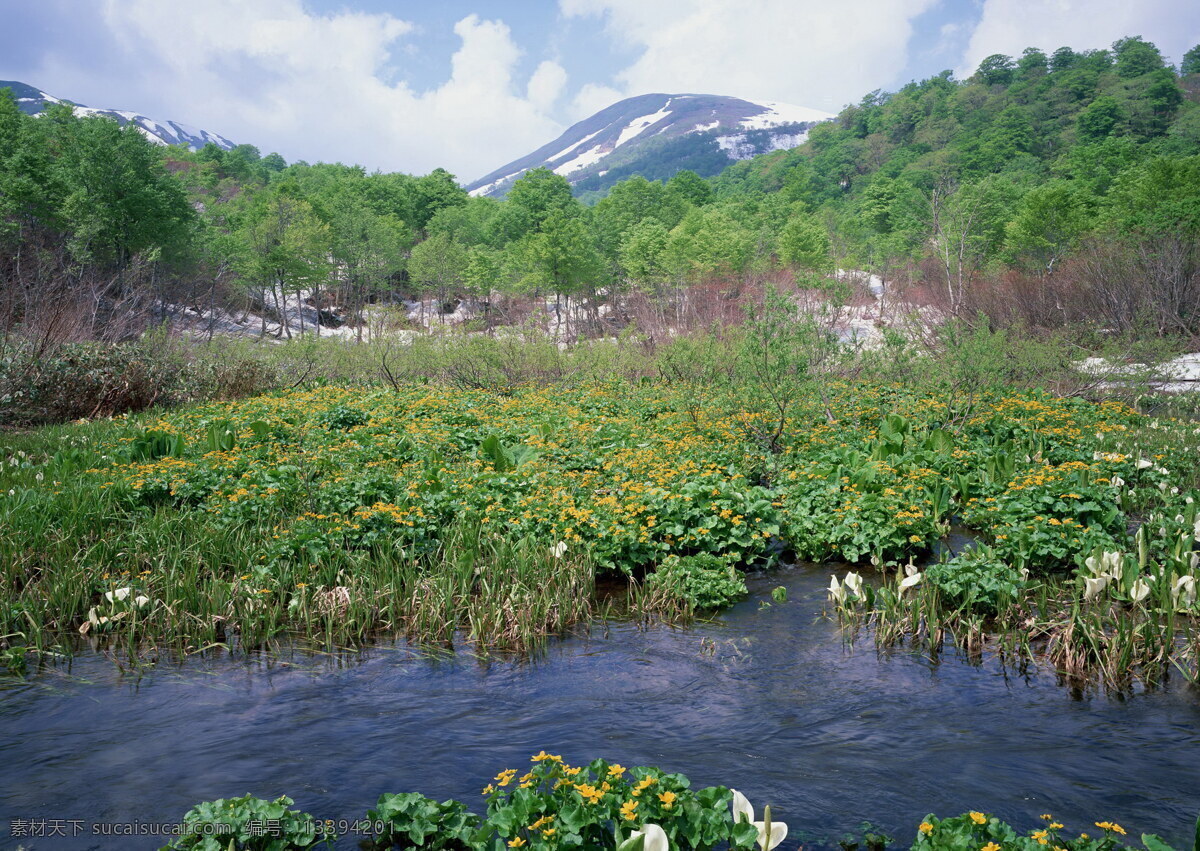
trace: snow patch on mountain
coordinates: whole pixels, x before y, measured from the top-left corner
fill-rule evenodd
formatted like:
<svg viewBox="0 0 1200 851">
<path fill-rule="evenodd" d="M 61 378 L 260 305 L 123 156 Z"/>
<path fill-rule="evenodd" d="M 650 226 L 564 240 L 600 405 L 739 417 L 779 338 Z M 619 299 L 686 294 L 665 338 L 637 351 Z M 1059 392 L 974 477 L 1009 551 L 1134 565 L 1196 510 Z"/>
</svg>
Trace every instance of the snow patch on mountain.
<svg viewBox="0 0 1200 851">
<path fill-rule="evenodd" d="M 763 107 L 765 111 L 759 114 L 742 120 L 739 125 L 745 130 L 764 129 L 785 124 L 806 123 L 817 123 L 828 120 L 834 116 L 829 113 L 814 109 L 775 102 L 751 102 Z"/>
<path fill-rule="evenodd" d="M 652 179 L 665 179 L 681 168 L 692 168 L 706 177 L 721 171 L 723 154 L 730 162 L 803 142 L 811 125 L 834 117 L 823 111 L 776 102 L 757 102 L 717 95 L 652 93 L 624 99 L 569 127 L 559 138 L 467 185 L 470 195 L 502 197 L 523 173 L 542 166 L 566 177 L 580 191 L 603 191 L 615 181 L 637 173 Z"/>
<path fill-rule="evenodd" d="M 114 120 L 123 126 L 131 124 L 149 140 L 160 145 L 183 145 L 195 151 L 210 143 L 226 150 L 233 148 L 236 144 L 219 134 L 171 121 L 158 121 L 129 110 L 95 108 L 60 99 L 25 83 L 0 80 L 0 88 L 10 88 L 16 96 L 16 101 L 21 111 L 31 115 L 40 115 L 49 104 L 68 103 L 76 115 L 83 117 L 102 117 Z"/>
<path fill-rule="evenodd" d="M 592 148 L 580 154 L 571 160 L 556 167 L 552 170 L 556 173 L 564 176 L 572 172 L 596 163 L 606 156 L 607 152 L 604 151 L 602 145 L 597 145 Z"/>
<path fill-rule="evenodd" d="M 664 106 L 655 112 L 635 118 L 626 125 L 617 138 L 614 148 L 619 147 L 638 136 L 648 128 L 658 123 L 671 114 L 670 106 L 674 98 L 669 98 Z"/>
<path fill-rule="evenodd" d="M 716 144 L 734 160 L 741 160 L 748 159 L 761 153 L 761 145 L 755 143 L 750 140 L 746 133 L 718 136 Z M 796 147 L 803 143 L 808 137 L 808 130 L 795 133 L 772 133 L 769 137 L 771 150 L 777 150 Z"/>
</svg>

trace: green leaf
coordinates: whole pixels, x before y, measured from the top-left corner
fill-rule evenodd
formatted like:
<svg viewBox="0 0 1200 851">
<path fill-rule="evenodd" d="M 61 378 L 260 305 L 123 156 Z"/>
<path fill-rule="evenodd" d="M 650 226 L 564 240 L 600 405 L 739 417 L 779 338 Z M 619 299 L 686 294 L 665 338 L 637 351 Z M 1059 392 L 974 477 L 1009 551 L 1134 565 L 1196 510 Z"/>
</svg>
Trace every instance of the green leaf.
<svg viewBox="0 0 1200 851">
<path fill-rule="evenodd" d="M 1161 839 L 1159 836 L 1152 834 L 1142 834 L 1141 841 L 1148 851 L 1175 851 L 1172 847 Z"/>
</svg>

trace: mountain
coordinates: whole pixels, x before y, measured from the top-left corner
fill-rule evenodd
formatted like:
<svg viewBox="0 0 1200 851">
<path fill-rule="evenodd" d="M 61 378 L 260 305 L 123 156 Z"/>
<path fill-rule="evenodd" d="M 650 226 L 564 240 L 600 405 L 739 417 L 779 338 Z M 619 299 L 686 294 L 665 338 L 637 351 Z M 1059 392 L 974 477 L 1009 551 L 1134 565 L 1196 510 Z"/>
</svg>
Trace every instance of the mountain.
<svg viewBox="0 0 1200 851">
<path fill-rule="evenodd" d="M 17 102 L 18 108 L 27 114 L 35 115 L 44 111 L 49 104 L 66 103 L 72 107 L 76 115 L 109 117 L 117 121 L 123 126 L 132 122 L 150 141 L 164 145 L 185 145 L 196 151 L 209 142 L 227 151 L 235 146 L 233 142 L 217 134 L 173 121 L 159 121 L 128 111 L 94 108 L 55 97 L 23 82 L 0 80 L 0 89 L 10 88 Z"/>
<path fill-rule="evenodd" d="M 558 139 L 466 186 L 471 195 L 503 196 L 515 180 L 527 170 L 545 166 L 566 177 L 578 194 L 602 191 L 625 177 L 638 174 L 650 179 L 665 179 L 681 169 L 690 169 L 703 176 L 715 175 L 732 162 L 774 150 L 793 147 L 804 141 L 811 126 L 834 116 L 818 110 L 771 102 L 756 102 L 718 95 L 653 93 L 625 99 L 568 128 Z"/>
</svg>

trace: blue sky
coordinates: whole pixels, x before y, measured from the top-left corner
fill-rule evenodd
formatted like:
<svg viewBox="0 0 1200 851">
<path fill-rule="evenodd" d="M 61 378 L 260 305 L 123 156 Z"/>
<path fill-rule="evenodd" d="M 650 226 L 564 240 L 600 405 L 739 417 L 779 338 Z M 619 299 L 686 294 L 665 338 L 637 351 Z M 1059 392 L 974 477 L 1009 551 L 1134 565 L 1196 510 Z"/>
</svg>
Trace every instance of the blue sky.
<svg viewBox="0 0 1200 851">
<path fill-rule="evenodd" d="M 0 0 L 0 78 L 26 81 L 62 98 L 190 123 L 295 159 L 353 162 L 375 169 L 424 173 L 441 165 L 467 182 L 553 139 L 568 125 L 623 97 L 649 92 L 703 92 L 794 104 L 834 112 L 875 89 L 890 90 L 949 68 L 964 76 L 990 53 L 1018 54 L 1025 46 L 1103 48 L 1119 37 L 1139 34 L 1156 43 L 1172 62 L 1200 41 L 1200 2 L 1193 0 L 531 0 L 59 0 Z"/>
</svg>

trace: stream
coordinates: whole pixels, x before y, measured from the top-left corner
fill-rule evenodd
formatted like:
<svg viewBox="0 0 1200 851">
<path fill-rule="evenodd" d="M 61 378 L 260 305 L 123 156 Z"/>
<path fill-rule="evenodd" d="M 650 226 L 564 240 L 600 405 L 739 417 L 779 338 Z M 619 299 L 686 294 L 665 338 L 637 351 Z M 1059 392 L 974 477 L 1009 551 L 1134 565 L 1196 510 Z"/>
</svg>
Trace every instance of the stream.
<svg viewBox="0 0 1200 851">
<path fill-rule="evenodd" d="M 906 848 L 926 813 L 948 816 L 974 809 L 993 813 L 1028 832 L 1050 812 L 1070 830 L 1097 833 L 1092 821 L 1111 820 L 1126 826 L 1131 844 L 1145 831 L 1187 849 L 1200 805 L 1200 695 L 1176 681 L 1157 691 L 1117 697 L 1072 693 L 1047 672 L 1020 674 L 991 659 L 975 664 L 949 649 L 936 661 L 908 649 L 879 653 L 869 636 L 847 646 L 836 623 L 822 617 L 830 568 L 801 566 L 750 577 L 751 597 L 714 620 L 685 629 L 614 622 L 556 641 L 537 660 L 479 660 L 468 653 L 432 658 L 396 641 L 336 657 L 300 653 L 186 660 L 129 674 L 95 653 L 22 680 L 0 679 L 0 847 L 32 849 L 152 849 L 166 843 L 162 836 L 110 836 L 106 825 L 176 823 L 195 802 L 250 793 L 267 799 L 286 794 L 320 819 L 360 819 L 383 792 L 418 791 L 440 800 L 456 796 L 481 813 L 480 790 L 500 769 L 525 765 L 542 748 L 578 765 L 599 756 L 630 766 L 652 764 L 688 775 L 695 786 L 732 785 L 791 826 L 783 849 L 832 845 L 867 821 Z M 60 819 L 66 836 L 20 838 L 23 823 Z M 770 604 L 772 587 L 786 586 L 789 602 Z M 358 839 L 347 835 L 337 847 L 354 850 Z"/>
</svg>

